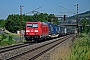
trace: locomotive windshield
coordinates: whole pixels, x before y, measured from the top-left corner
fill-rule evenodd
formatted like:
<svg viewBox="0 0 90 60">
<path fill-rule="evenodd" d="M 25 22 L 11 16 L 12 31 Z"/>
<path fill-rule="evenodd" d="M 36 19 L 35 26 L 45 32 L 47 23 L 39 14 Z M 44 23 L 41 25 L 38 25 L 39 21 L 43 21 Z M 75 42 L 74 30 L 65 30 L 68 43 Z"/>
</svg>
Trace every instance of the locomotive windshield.
<svg viewBox="0 0 90 60">
<path fill-rule="evenodd" d="M 27 27 L 30 28 L 38 28 L 38 24 L 27 24 Z"/>
<path fill-rule="evenodd" d="M 38 24 L 33 24 L 33 27 L 37 28 L 38 26 Z"/>
<path fill-rule="evenodd" d="M 32 24 L 27 24 L 27 27 L 30 28 L 32 27 Z"/>
</svg>

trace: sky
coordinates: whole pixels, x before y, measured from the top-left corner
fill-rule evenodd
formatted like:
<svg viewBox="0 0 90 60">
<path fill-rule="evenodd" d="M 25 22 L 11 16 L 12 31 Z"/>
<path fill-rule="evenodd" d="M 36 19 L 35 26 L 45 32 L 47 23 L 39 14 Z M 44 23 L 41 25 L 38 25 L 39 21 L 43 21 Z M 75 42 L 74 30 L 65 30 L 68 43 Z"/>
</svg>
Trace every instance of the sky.
<svg viewBox="0 0 90 60">
<path fill-rule="evenodd" d="M 25 14 L 32 11 L 36 9 L 38 10 L 35 10 L 41 13 L 45 13 L 59 15 L 64 15 L 64 14 L 68 16 L 71 16 L 75 14 L 72 14 L 77 12 L 76 7 L 75 5 L 78 4 L 78 13 L 83 13 L 89 10 L 90 10 L 90 0 L 0 0 L 0 19 L 6 19 L 7 18 L 9 14 L 20 14 L 20 6 L 24 6 L 22 8 L 22 14 L 31 15 L 34 13 Z M 63 7 L 60 7 L 61 6 Z M 39 8 L 40 7 L 42 8 Z M 71 13 L 72 12 L 74 13 Z"/>
</svg>

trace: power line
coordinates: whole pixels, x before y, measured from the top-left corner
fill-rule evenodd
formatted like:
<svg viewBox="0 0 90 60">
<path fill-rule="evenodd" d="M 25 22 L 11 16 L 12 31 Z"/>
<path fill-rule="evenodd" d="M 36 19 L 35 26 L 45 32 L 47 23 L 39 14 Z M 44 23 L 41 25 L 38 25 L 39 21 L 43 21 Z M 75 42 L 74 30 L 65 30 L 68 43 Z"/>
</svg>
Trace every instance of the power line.
<svg viewBox="0 0 90 60">
<path fill-rule="evenodd" d="M 12 0 L 9 0 L 12 2 L 20 6 L 21 6 L 23 5 Z M 29 8 L 31 7 L 23 6 Z"/>
<path fill-rule="evenodd" d="M 59 12 L 54 6 L 47 1 L 45 0 L 45 1 L 57 11 Z"/>
<path fill-rule="evenodd" d="M 63 7 L 61 7 L 68 11 L 70 12 L 60 12 L 61 14 L 66 13 L 71 13 L 75 14 L 75 13 Z M 54 3 L 57 7 L 58 5 Z M 50 1 L 53 2 L 52 0 Z M 59 7 L 60 7 L 60 6 L 59 5 Z"/>
<path fill-rule="evenodd" d="M 34 12 L 40 13 L 38 11 L 34 11 L 39 9 L 43 6 L 41 6 L 35 9 L 30 12 L 29 12 L 25 14 L 31 13 L 35 13 Z M 12 0 L 9 0 L 12 2 L 18 5 L 22 6 L 22 5 Z M 23 6 L 29 8 L 31 7 Z"/>
<path fill-rule="evenodd" d="M 59 6 L 71 13 L 75 14 L 75 13 L 67 9 L 62 6 Z"/>
<path fill-rule="evenodd" d="M 25 14 L 33 13 L 35 12 L 40 13 L 37 11 L 35 11 L 41 8 L 43 6 L 41 6 Z"/>
<path fill-rule="evenodd" d="M 59 5 L 55 4 L 55 1 L 54 3 L 55 5 L 59 7 Z M 64 13 L 58 12 L 62 14 Z M 53 0 L 50 1 L 53 2 Z M 59 10 L 58 9 L 58 11 L 59 11 Z"/>
<path fill-rule="evenodd" d="M 41 8 L 43 6 L 41 6 L 35 9 L 33 10 L 37 10 Z"/>
</svg>

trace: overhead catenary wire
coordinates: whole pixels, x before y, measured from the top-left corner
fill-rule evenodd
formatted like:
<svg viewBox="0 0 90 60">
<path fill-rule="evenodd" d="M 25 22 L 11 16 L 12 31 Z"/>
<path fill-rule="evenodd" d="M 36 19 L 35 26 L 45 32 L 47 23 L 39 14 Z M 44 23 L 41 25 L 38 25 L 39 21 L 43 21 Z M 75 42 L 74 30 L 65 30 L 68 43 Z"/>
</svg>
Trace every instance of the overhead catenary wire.
<svg viewBox="0 0 90 60">
<path fill-rule="evenodd" d="M 8 0 L 20 6 L 21 6 L 23 5 L 12 0 Z M 24 7 L 28 8 L 29 9 L 31 8 L 24 5 Z"/>
<path fill-rule="evenodd" d="M 41 6 L 25 14 L 33 13 L 35 12 L 40 13 L 37 11 L 35 11 L 41 8 L 43 6 Z"/>
<path fill-rule="evenodd" d="M 68 13 L 72 13 L 75 14 L 75 13 L 67 9 L 62 6 L 62 8 L 68 11 L 69 12 L 59 12 L 62 14 Z M 57 7 L 58 6 L 57 3 L 56 5 L 54 1 L 54 3 Z M 50 1 L 53 2 L 53 0 Z M 59 7 L 60 7 L 61 6 L 59 6 Z"/>
<path fill-rule="evenodd" d="M 47 3 L 57 11 L 60 13 L 59 10 L 58 10 L 51 4 L 46 0 L 45 0 Z"/>
<path fill-rule="evenodd" d="M 59 7 L 60 6 L 54 3 L 56 2 L 53 2 L 53 0 L 50 1 L 52 2 L 57 6 Z M 58 12 L 62 14 L 64 13 Z"/>
<path fill-rule="evenodd" d="M 40 13 L 37 11 L 35 11 L 41 8 L 43 6 L 41 6 L 35 9 L 30 12 L 24 14 L 33 13 L 35 12 Z M 20 6 L 30 8 L 26 6 L 21 6 L 23 5 L 12 0 L 9 0 L 12 2 Z"/>
<path fill-rule="evenodd" d="M 75 13 L 67 9 L 62 6 L 59 6 L 71 13 L 75 14 Z"/>
</svg>

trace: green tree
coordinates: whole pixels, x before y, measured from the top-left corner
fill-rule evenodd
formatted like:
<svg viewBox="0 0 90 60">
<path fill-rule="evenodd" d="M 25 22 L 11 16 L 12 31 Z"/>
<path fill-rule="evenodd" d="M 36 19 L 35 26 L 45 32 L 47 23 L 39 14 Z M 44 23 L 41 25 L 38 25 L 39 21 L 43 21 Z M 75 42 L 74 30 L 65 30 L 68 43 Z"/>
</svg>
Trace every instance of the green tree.
<svg viewBox="0 0 90 60">
<path fill-rule="evenodd" d="M 89 33 L 90 27 L 89 29 L 90 24 L 90 20 L 85 18 L 81 20 L 80 23 L 81 24 L 83 28 L 83 32 L 88 33 Z"/>
<path fill-rule="evenodd" d="M 48 21 L 51 22 L 52 22 L 57 25 L 59 24 L 58 18 L 56 18 L 54 14 L 50 14 L 49 17 Z"/>
<path fill-rule="evenodd" d="M 39 14 L 38 15 L 38 20 L 42 22 L 48 22 L 48 14 L 46 13 L 41 13 Z"/>
<path fill-rule="evenodd" d="M 5 20 L 4 19 L 0 19 L 0 27 L 3 27 L 4 29 L 5 25 Z"/>
<path fill-rule="evenodd" d="M 34 20 L 32 16 L 28 16 L 24 14 L 22 16 L 22 21 L 20 15 L 18 14 L 10 14 L 12 15 L 8 15 L 7 20 L 6 18 L 5 28 L 9 31 L 13 33 L 14 33 L 18 30 L 24 29 L 25 28 L 25 24 L 27 21 L 31 21 Z"/>
<path fill-rule="evenodd" d="M 22 17 L 22 21 L 20 15 L 18 14 L 14 14 L 8 15 L 8 16 L 5 22 L 5 28 L 9 31 L 13 33 L 14 33 L 18 30 L 21 30 L 25 28 L 25 23 L 28 21 L 35 21 L 48 22 L 52 22 L 55 24 L 59 24 L 59 22 L 57 18 L 55 18 L 54 14 L 40 13 L 39 14 L 29 15 L 27 15 L 23 14 Z M 53 18 L 53 21 L 52 20 Z"/>
<path fill-rule="evenodd" d="M 5 28 L 11 32 L 15 33 L 16 31 L 20 29 L 20 22 L 21 24 L 20 20 L 20 16 L 17 14 L 18 15 L 13 14 L 11 16 L 10 14 L 6 20 L 5 27 Z"/>
</svg>

